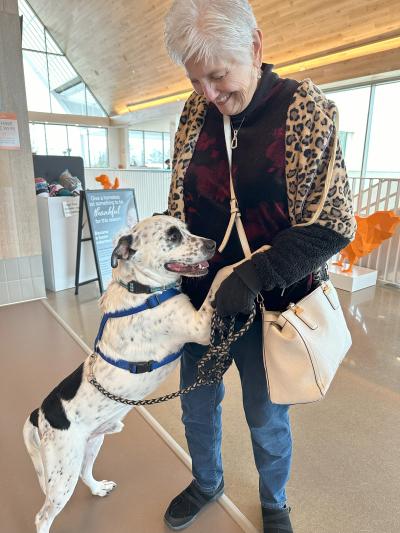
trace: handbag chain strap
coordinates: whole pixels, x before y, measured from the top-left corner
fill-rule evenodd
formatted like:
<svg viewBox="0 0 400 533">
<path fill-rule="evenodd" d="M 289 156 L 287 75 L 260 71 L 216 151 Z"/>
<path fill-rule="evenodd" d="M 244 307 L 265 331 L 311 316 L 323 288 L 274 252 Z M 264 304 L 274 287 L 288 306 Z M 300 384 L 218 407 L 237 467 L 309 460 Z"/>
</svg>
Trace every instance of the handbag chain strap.
<svg viewBox="0 0 400 533">
<path fill-rule="evenodd" d="M 164 402 L 186 394 L 204 385 L 213 385 L 222 381 L 223 376 L 231 364 L 233 357 L 230 351 L 230 346 L 244 334 L 250 327 L 255 317 L 256 311 L 254 307 L 246 322 L 239 330 L 235 330 L 235 318 L 233 317 L 228 321 L 220 317 L 214 312 L 212 316 L 210 345 L 206 353 L 197 363 L 197 377 L 194 383 L 184 388 L 172 393 L 156 398 L 141 400 L 135 400 L 126 398 L 113 394 L 103 387 L 97 380 L 94 374 L 94 366 L 98 356 L 95 352 L 89 356 L 89 366 L 88 381 L 102 394 L 111 400 L 125 405 L 138 406 L 152 405 Z"/>
</svg>

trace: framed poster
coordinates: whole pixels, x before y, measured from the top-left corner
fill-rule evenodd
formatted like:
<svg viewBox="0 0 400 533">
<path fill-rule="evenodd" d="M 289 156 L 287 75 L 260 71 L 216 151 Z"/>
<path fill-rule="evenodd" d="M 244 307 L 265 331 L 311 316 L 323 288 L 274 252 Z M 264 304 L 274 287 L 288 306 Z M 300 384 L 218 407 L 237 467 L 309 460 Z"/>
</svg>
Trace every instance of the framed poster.
<svg viewBox="0 0 400 533">
<path fill-rule="evenodd" d="M 134 189 L 116 189 L 102 190 L 87 190 L 81 193 L 81 204 L 84 199 L 95 258 L 99 279 L 100 291 L 103 292 L 112 278 L 111 258 L 112 252 L 116 244 L 116 239 L 124 230 L 129 228 L 136 224 L 139 219 Z"/>
</svg>

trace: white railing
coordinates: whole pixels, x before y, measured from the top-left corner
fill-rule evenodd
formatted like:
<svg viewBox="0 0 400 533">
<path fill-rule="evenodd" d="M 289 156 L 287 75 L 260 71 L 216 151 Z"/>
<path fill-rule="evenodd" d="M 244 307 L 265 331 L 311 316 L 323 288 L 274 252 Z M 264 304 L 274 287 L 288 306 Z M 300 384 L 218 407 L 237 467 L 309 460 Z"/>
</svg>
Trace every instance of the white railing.
<svg viewBox="0 0 400 533">
<path fill-rule="evenodd" d="M 126 170 L 112 169 L 99 169 L 87 168 L 85 171 L 86 189 L 97 189 L 102 187 L 94 178 L 100 174 L 107 174 L 113 183 L 115 176 L 119 178 L 121 188 L 134 188 L 135 192 L 140 219 L 150 216 L 155 212 L 162 212 L 166 210 L 170 181 L 170 172 L 161 170 L 139 169 Z M 400 211 L 400 179 L 372 178 L 350 178 L 355 212 L 361 216 L 367 216 L 378 210 L 395 210 L 399 215 Z M 392 238 L 384 242 L 378 249 L 359 261 L 358 265 L 378 270 L 378 278 L 386 282 L 400 286 L 400 226 Z"/>
<path fill-rule="evenodd" d="M 115 177 L 118 177 L 120 184 L 120 188 L 133 188 L 135 191 L 135 195 L 140 219 L 146 218 L 156 212 L 162 212 L 166 210 L 171 176 L 169 171 L 158 170 L 136 169 L 128 170 L 85 168 L 85 181 L 86 189 L 102 189 L 101 184 L 94 179 L 101 174 L 106 174 L 113 184 Z"/>
<path fill-rule="evenodd" d="M 400 179 L 372 178 L 350 178 L 353 196 L 353 202 L 355 213 L 361 216 L 367 216 L 377 211 L 388 210 L 394 210 L 396 214 L 400 214 Z M 385 282 L 400 286 L 400 227 L 398 227 L 396 232 L 389 240 L 385 241 L 375 250 L 358 262 L 359 266 L 374 269 L 378 271 L 378 278 Z"/>
</svg>

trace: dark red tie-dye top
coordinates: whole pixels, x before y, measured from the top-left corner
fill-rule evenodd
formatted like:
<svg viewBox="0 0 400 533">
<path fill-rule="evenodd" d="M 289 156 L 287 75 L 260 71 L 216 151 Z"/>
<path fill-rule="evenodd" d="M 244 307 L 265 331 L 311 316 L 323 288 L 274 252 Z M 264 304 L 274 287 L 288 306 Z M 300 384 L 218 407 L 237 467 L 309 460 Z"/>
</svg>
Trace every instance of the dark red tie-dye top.
<svg viewBox="0 0 400 533">
<path fill-rule="evenodd" d="M 233 152 L 233 172 L 234 186 L 239 205 L 246 234 L 252 251 L 265 244 L 270 244 L 277 233 L 290 226 L 288 214 L 285 171 L 285 129 L 288 106 L 298 85 L 296 81 L 280 78 L 271 71 L 272 65 L 263 65 L 263 76 L 252 100 L 247 108 L 241 114 L 231 117 L 234 127 L 239 128 L 237 148 Z M 191 232 L 215 240 L 218 246 L 223 240 L 230 216 L 229 169 L 225 141 L 222 115 L 214 105 L 210 104 L 194 153 L 185 175 L 184 194 L 186 221 Z M 235 226 L 229 241 L 223 253 L 218 252 L 210 262 L 209 274 L 202 278 L 184 278 L 183 288 L 198 309 L 201 305 L 218 269 L 243 259 L 243 253 Z M 267 295 L 269 301 L 280 297 L 280 291 L 270 291 Z"/>
</svg>

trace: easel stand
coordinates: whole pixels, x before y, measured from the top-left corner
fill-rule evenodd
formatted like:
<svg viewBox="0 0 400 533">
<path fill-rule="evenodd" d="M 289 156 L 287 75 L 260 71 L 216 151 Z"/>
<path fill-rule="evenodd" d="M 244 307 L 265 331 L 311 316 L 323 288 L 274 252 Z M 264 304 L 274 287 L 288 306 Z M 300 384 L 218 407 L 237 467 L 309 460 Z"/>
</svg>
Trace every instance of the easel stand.
<svg viewBox="0 0 400 533">
<path fill-rule="evenodd" d="M 77 295 L 79 291 L 79 287 L 93 282 L 98 281 L 99 285 L 100 293 L 103 294 L 104 290 L 101 278 L 98 258 L 95 249 L 90 218 L 88 215 L 88 209 L 85 191 L 81 191 L 80 194 L 78 228 L 77 250 L 76 259 L 75 282 L 75 295 Z M 93 255 L 94 255 L 97 277 L 83 282 L 79 282 L 80 266 L 81 252 L 82 242 L 91 241 L 92 245 Z M 82 238 L 84 224 L 83 219 L 84 208 L 86 211 L 86 219 L 88 223 L 89 232 L 90 236 Z"/>
</svg>

